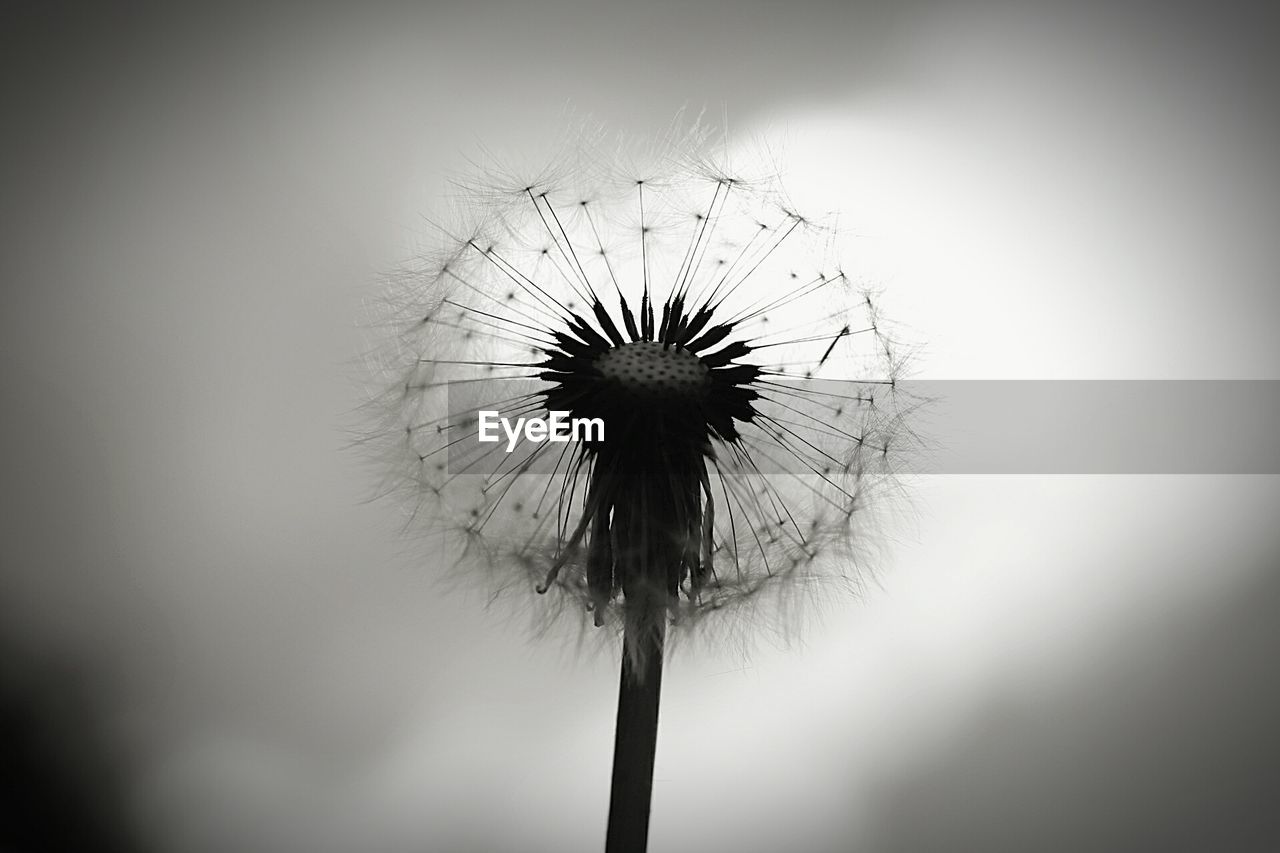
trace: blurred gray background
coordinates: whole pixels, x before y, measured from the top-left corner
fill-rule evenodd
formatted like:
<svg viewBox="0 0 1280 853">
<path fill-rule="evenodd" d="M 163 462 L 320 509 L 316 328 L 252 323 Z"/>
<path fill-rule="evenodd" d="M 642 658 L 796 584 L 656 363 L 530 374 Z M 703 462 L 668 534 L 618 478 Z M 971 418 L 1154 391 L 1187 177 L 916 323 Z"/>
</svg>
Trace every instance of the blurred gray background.
<svg viewBox="0 0 1280 853">
<path fill-rule="evenodd" d="M 845 210 L 890 314 L 922 344 L 915 371 L 924 378 L 1276 378 L 1280 210 L 1274 21 L 1265 9 L 1228 4 L 762 3 L 564 3 L 156 8 L 10 7 L 3 28 L 3 357 L 3 510 L 0 514 L 0 699 L 7 754 L 3 822 L 15 849 L 205 851 L 562 851 L 599 849 L 603 838 L 617 673 L 612 654 L 575 650 L 571 630 L 532 643 L 525 616 L 472 590 L 442 588 L 430 551 L 397 533 L 397 507 L 369 501 L 376 473 L 344 447 L 360 399 L 361 306 L 383 272 L 421 244 L 424 213 L 481 143 L 515 151 L 546 144 L 570 116 L 592 116 L 623 132 L 652 133 L 684 105 L 743 135 L 781 134 L 796 198 Z M 1267 476 L 948 477 L 916 479 L 861 599 L 836 597 L 788 642 L 694 644 L 675 655 L 665 686 L 650 847 L 656 851 L 1256 851 L 1280 849 L 1280 693 L 1273 659 L 1280 646 L 1280 482 Z M 1204 442 L 1230 442 L 1205 412 Z"/>
</svg>

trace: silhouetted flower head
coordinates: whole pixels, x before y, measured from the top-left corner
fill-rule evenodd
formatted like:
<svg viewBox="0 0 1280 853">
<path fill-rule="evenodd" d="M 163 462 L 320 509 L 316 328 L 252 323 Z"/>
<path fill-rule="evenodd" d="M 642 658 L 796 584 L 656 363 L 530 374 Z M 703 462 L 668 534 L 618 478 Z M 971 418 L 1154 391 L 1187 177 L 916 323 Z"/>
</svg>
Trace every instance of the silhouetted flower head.
<svg viewBox="0 0 1280 853">
<path fill-rule="evenodd" d="M 489 169 L 462 183 L 451 219 L 437 223 L 440 246 L 396 276 L 397 327 L 386 435 L 395 436 L 397 472 L 415 495 L 414 522 L 451 535 L 440 554 L 465 571 L 486 570 L 573 603 L 597 625 L 650 622 L 668 613 L 678 625 L 771 588 L 787 591 L 823 576 L 853 578 L 868 487 L 888 471 L 898 419 L 893 403 L 897 365 L 872 295 L 841 264 L 839 234 L 831 218 L 810 218 L 792 207 L 775 174 L 748 171 L 696 133 L 681 133 L 644 153 L 597 146 L 527 178 Z M 556 411 L 603 424 L 603 437 L 587 429 L 560 443 L 529 436 L 483 444 L 476 439 L 484 411 L 531 419 Z"/>
</svg>

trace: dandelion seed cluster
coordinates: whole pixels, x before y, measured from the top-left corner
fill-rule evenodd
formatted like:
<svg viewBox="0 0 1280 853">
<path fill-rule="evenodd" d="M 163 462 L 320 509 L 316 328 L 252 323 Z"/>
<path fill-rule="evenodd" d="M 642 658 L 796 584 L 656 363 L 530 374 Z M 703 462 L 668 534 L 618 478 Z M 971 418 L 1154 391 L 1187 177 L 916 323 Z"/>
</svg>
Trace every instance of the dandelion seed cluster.
<svg viewBox="0 0 1280 853">
<path fill-rule="evenodd" d="M 387 407 L 398 472 L 414 494 L 414 521 L 452 535 L 451 561 L 581 605 L 596 625 L 693 624 L 694 617 L 774 589 L 796 589 L 819 577 L 854 578 L 859 516 L 872 483 L 887 472 L 899 419 L 894 403 L 897 363 L 873 296 L 844 271 L 834 222 L 804 215 L 792 207 L 775 174 L 749 171 L 692 133 L 642 154 L 616 149 L 524 176 L 490 171 L 461 185 L 454 219 L 439 223 L 440 249 L 406 268 L 395 278 L 396 342 Z M 605 421 L 605 440 L 467 448 L 483 409 L 536 418 L 554 410 Z"/>
</svg>

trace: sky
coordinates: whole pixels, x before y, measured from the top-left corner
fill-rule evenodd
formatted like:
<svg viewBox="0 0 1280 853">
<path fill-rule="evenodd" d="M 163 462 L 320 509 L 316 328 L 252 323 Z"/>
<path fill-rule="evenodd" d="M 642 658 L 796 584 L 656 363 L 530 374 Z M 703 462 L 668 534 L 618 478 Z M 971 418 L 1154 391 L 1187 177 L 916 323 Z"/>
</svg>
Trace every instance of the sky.
<svg viewBox="0 0 1280 853">
<path fill-rule="evenodd" d="M 364 309 L 385 271 L 421 249 L 429 216 L 454 175 L 486 148 L 538 153 L 584 116 L 627 134 L 654 134 L 682 109 L 728 127 L 730 139 L 777 139 L 796 202 L 841 210 L 889 315 L 915 346 L 914 375 L 930 379 L 1278 379 L 1276 235 L 1280 221 L 1273 23 L 1262 10 L 1220 4 L 553 3 L 26 11 L 5 25 L 3 251 L 4 512 L 0 516 L 0 659 L 6 740 L 23 746 L 21 814 L 74 813 L 104 849 L 174 851 L 592 850 L 604 836 L 618 650 L 579 642 L 571 628 L 533 637 L 528 611 L 443 577 L 422 537 L 401 535 L 399 508 L 371 498 L 378 474 L 347 445 L 360 424 Z M 1280 605 L 1276 476 L 948 476 L 909 478 L 860 596 L 833 596 L 800 623 L 676 649 L 664 685 L 651 834 L 652 851 L 1262 850 L 1278 845 L 1275 646 Z M 1204 411 L 1204 440 L 1230 442 Z"/>
</svg>

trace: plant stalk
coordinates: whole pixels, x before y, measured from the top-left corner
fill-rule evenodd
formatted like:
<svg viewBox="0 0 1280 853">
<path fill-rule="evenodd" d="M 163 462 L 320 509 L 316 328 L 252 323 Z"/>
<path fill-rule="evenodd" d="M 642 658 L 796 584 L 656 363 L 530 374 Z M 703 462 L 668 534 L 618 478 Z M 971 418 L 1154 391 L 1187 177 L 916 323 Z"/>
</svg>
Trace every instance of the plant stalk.
<svg viewBox="0 0 1280 853">
<path fill-rule="evenodd" d="M 664 614 L 658 618 L 627 626 L 626 633 L 639 632 L 639 637 L 624 637 L 610 802 L 605 853 L 644 853 L 647 846 L 664 648 L 665 618 Z M 638 656 L 642 663 L 637 668 L 627 650 L 633 639 L 642 645 Z"/>
</svg>

